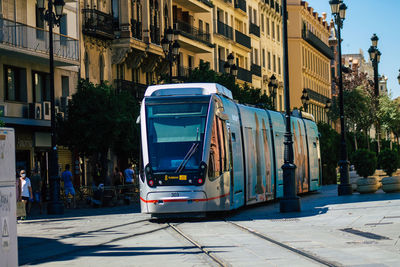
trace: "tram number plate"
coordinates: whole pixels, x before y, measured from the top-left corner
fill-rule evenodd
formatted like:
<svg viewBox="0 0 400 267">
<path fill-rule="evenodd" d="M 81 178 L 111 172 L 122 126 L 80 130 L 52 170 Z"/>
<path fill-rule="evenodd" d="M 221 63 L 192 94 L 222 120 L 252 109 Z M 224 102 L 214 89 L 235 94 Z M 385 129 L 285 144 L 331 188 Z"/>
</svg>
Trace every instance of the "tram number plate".
<svg viewBox="0 0 400 267">
<path fill-rule="evenodd" d="M 171 195 L 171 197 L 179 197 L 179 193 L 177 192 L 172 192 Z"/>
</svg>

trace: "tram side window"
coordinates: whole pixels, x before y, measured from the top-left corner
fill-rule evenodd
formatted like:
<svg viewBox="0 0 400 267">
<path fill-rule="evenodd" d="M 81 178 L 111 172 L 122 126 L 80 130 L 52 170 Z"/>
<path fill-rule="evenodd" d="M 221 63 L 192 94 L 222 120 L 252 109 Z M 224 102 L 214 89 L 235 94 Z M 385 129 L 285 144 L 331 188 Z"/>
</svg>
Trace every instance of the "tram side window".
<svg viewBox="0 0 400 267">
<path fill-rule="evenodd" d="M 225 171 L 229 171 L 229 155 L 225 152 L 227 152 L 227 146 L 226 129 L 225 122 L 215 115 L 212 130 L 210 153 L 208 167 L 209 165 L 208 171 L 208 175 L 210 179 L 216 178 L 221 175 Z"/>
</svg>

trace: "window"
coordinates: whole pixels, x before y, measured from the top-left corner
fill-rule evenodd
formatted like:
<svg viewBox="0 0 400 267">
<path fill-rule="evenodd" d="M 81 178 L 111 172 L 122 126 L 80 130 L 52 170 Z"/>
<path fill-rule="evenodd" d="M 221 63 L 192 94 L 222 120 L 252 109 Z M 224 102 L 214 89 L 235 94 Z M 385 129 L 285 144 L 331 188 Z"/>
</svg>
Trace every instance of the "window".
<svg viewBox="0 0 400 267">
<path fill-rule="evenodd" d="M 267 57 L 268 61 L 268 69 L 271 70 L 271 55 L 269 51 L 268 53 L 268 59 Z"/>
<path fill-rule="evenodd" d="M 44 29 L 44 20 L 42 20 L 41 15 L 41 13 L 38 8 L 36 4 L 35 6 L 36 10 L 35 9 L 36 23 L 36 28 L 40 28 L 36 30 L 36 38 L 40 39 L 44 39 L 44 30 L 40 30 L 43 29 Z"/>
<path fill-rule="evenodd" d="M 89 66 L 90 62 L 89 60 L 89 56 L 87 52 L 85 52 L 84 60 L 85 70 L 85 76 L 86 80 L 90 81 L 89 80 Z"/>
<path fill-rule="evenodd" d="M 282 58 L 278 57 L 278 74 L 281 74 L 281 59 Z"/>
<path fill-rule="evenodd" d="M 253 8 L 249 6 L 249 22 L 252 23 L 253 23 L 253 19 L 252 14 L 253 14 L 252 9 Z"/>
<path fill-rule="evenodd" d="M 210 33 L 210 24 L 208 23 L 206 23 L 206 34 L 209 35 Z"/>
<path fill-rule="evenodd" d="M 273 72 L 276 72 L 276 57 L 277 56 L 273 55 Z"/>
<path fill-rule="evenodd" d="M 202 33 L 203 31 L 203 21 L 201 20 L 199 20 L 199 32 Z"/>
<path fill-rule="evenodd" d="M 280 28 L 278 24 L 277 26 L 277 39 L 279 43 L 280 41 Z"/>
<path fill-rule="evenodd" d="M 257 24 L 257 10 L 255 9 L 253 9 L 253 23 L 256 24 Z"/>
<path fill-rule="evenodd" d="M 105 67 L 104 60 L 104 56 L 101 54 L 99 57 L 99 68 L 100 82 L 101 84 L 104 80 L 104 65 Z"/>
<path fill-rule="evenodd" d="M 267 35 L 270 36 L 270 20 L 268 17 L 266 20 L 266 27 Z"/>
<path fill-rule="evenodd" d="M 68 34 L 67 29 L 67 14 L 63 14 L 63 15 L 60 20 L 60 27 L 59 25 L 60 33 L 62 35 L 66 35 Z M 64 36 L 60 36 L 60 44 L 63 45 L 67 45 L 67 37 Z"/>
<path fill-rule="evenodd" d="M 261 26 L 261 30 L 263 33 L 265 28 L 264 21 L 264 14 L 261 14 L 261 23 L 260 21 Z"/>
<path fill-rule="evenodd" d="M 259 65 L 258 54 L 258 49 L 254 49 L 254 63 L 257 65 Z"/>
<path fill-rule="evenodd" d="M 283 110 L 283 106 L 282 95 L 279 95 L 279 106 L 281 112 Z"/>
<path fill-rule="evenodd" d="M 69 77 L 67 76 L 61 76 L 62 84 L 62 96 L 65 97 L 70 95 L 69 90 Z"/>
<path fill-rule="evenodd" d="M 4 65 L 5 89 L 5 100 L 12 101 L 27 102 L 27 94 L 26 73 L 26 69 L 9 66 Z"/>
<path fill-rule="evenodd" d="M 272 28 L 271 26 L 272 30 L 272 38 L 275 39 L 275 23 L 276 22 L 272 21 Z"/>
<path fill-rule="evenodd" d="M 262 67 L 266 68 L 265 67 L 265 49 L 262 49 Z"/>
<path fill-rule="evenodd" d="M 42 72 L 32 71 L 33 87 L 33 94 L 35 102 L 38 103 L 45 101 L 50 101 L 50 75 L 47 73 Z"/>
</svg>

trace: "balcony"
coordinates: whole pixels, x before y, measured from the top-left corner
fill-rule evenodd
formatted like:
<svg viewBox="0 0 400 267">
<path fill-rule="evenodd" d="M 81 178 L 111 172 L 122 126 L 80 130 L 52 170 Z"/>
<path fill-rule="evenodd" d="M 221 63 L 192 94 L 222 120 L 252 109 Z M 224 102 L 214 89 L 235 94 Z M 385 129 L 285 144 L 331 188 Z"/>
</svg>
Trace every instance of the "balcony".
<svg viewBox="0 0 400 267">
<path fill-rule="evenodd" d="M 4 19 L 0 19 L 0 54 L 4 53 L 9 56 L 26 60 L 32 60 L 36 63 L 48 64 L 49 50 L 49 36 L 48 31 L 12 21 Z M 77 40 L 67 36 L 53 33 L 54 54 L 54 58 L 56 66 L 64 66 L 79 65 L 79 44 Z"/>
<path fill-rule="evenodd" d="M 248 48 L 251 48 L 251 41 L 250 37 L 236 30 L 235 31 L 235 41 L 240 44 Z"/>
<path fill-rule="evenodd" d="M 217 33 L 222 35 L 229 39 L 233 40 L 233 31 L 232 27 L 231 27 L 224 23 L 220 21 L 217 21 Z"/>
<path fill-rule="evenodd" d="M 252 64 L 251 67 L 251 72 L 252 74 L 257 76 L 262 77 L 261 70 L 261 66 L 254 64 Z"/>
<path fill-rule="evenodd" d="M 184 7 L 189 10 L 195 13 L 204 13 L 211 12 L 211 7 L 212 9 L 213 5 L 210 0 L 174 0 L 174 4 L 177 4 Z"/>
<path fill-rule="evenodd" d="M 83 21 L 82 30 L 84 34 L 98 38 L 108 40 L 114 39 L 114 21 L 112 15 L 107 14 L 95 9 L 82 9 L 83 17 Z"/>
<path fill-rule="evenodd" d="M 304 88 L 308 93 L 309 98 L 317 102 L 324 104 L 326 104 L 326 103 L 329 98 L 323 95 L 308 88 Z"/>
<path fill-rule="evenodd" d="M 260 37 L 260 27 L 258 25 L 251 23 L 250 24 L 249 29 L 249 33 L 252 34 L 253 34 L 258 37 Z"/>
<path fill-rule="evenodd" d="M 151 43 L 155 44 L 160 45 L 160 28 L 159 28 L 154 25 L 150 25 L 150 33 Z"/>
<path fill-rule="evenodd" d="M 235 8 L 237 8 L 241 10 L 246 13 L 246 1 L 244 0 L 235 0 Z"/>
<path fill-rule="evenodd" d="M 308 30 L 303 29 L 302 32 L 302 38 L 315 48 L 325 56 L 330 59 L 332 59 L 334 58 L 334 54 L 331 48 L 327 45 L 320 39 L 310 31 Z"/>
<path fill-rule="evenodd" d="M 245 69 L 240 67 L 238 67 L 238 73 L 237 78 L 243 81 L 250 83 L 252 83 L 252 75 L 251 71 Z"/>
<path fill-rule="evenodd" d="M 210 41 L 210 34 L 202 31 L 185 22 L 177 20 L 174 24 L 174 29 L 179 31 L 179 34 L 181 34 L 184 36 L 193 40 L 202 42 L 207 45 L 211 47 L 212 45 Z"/>
<path fill-rule="evenodd" d="M 192 74 L 193 70 L 193 68 L 183 67 L 185 66 L 179 66 L 178 69 L 178 73 L 177 77 L 174 78 L 177 78 L 179 80 L 185 80 L 185 78 L 187 78 Z"/>
<path fill-rule="evenodd" d="M 132 37 L 137 39 L 142 40 L 142 22 L 132 19 L 131 20 L 131 25 Z"/>
<path fill-rule="evenodd" d="M 133 96 L 139 101 L 141 101 L 143 99 L 146 88 L 147 90 L 148 85 L 143 84 L 131 81 L 124 80 L 120 79 L 116 79 L 115 82 L 116 87 L 118 92 L 124 92 L 124 91 L 129 93 Z"/>
</svg>

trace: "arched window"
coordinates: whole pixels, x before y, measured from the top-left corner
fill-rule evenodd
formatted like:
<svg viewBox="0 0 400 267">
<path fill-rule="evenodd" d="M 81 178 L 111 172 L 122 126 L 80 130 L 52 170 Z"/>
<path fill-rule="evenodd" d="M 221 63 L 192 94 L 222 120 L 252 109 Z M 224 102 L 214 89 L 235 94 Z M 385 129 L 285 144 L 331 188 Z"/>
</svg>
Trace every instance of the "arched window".
<svg viewBox="0 0 400 267">
<path fill-rule="evenodd" d="M 100 78 L 100 82 L 101 84 L 104 80 L 104 56 L 101 54 L 99 58 L 99 68 Z"/>
<path fill-rule="evenodd" d="M 86 80 L 90 81 L 89 80 L 89 64 L 90 64 L 89 60 L 89 56 L 87 52 L 85 52 L 84 60 L 85 70 L 85 76 Z"/>
</svg>

